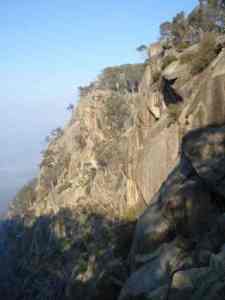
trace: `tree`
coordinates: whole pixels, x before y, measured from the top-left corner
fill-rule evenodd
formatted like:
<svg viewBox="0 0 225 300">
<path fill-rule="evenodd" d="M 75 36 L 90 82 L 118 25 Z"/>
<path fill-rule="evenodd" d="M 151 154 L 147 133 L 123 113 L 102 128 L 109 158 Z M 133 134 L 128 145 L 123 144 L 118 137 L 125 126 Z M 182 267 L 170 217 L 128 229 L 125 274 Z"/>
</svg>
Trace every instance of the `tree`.
<svg viewBox="0 0 225 300">
<path fill-rule="evenodd" d="M 143 44 L 141 45 L 135 49 L 139 52 L 142 52 L 147 50 L 149 48 L 145 45 Z"/>
<path fill-rule="evenodd" d="M 189 19 L 189 24 L 194 26 L 194 27 L 199 29 L 200 28 L 205 32 L 211 31 L 216 32 L 218 32 L 223 31 L 225 22 L 225 1 L 223 0 L 199 0 L 199 7 L 192 12 L 189 16 L 188 21 Z"/>
<path fill-rule="evenodd" d="M 136 48 L 136 49 L 139 53 L 143 54 L 144 60 L 145 58 L 145 61 L 148 56 L 148 47 L 145 45 L 143 44 Z"/>
<path fill-rule="evenodd" d="M 59 127 L 56 127 L 58 128 L 52 130 L 50 134 L 45 138 L 45 141 L 48 143 L 52 142 L 52 141 L 57 139 L 61 137 L 63 134 L 63 129 Z"/>
<path fill-rule="evenodd" d="M 181 12 L 177 14 L 173 20 L 172 25 L 172 31 L 173 41 L 175 45 L 177 45 L 181 43 L 185 34 L 187 31 L 187 25 L 188 25 L 186 20 L 184 12 Z"/>
<path fill-rule="evenodd" d="M 21 189 L 17 194 L 13 201 L 13 208 L 14 212 L 19 214 L 21 213 L 25 213 L 27 209 L 28 209 L 32 206 L 36 199 L 36 194 L 35 190 L 37 183 L 37 179 L 35 178 L 33 179 L 23 187 Z"/>
<path fill-rule="evenodd" d="M 193 75 L 197 74 L 203 71 L 215 58 L 217 54 L 215 44 L 216 46 L 216 41 L 214 33 L 210 32 L 211 33 L 205 33 L 205 34 L 199 45 L 199 49 L 198 51 L 193 57 L 191 61 L 191 71 Z"/>
<path fill-rule="evenodd" d="M 68 112 L 69 111 L 73 111 L 74 107 L 74 105 L 70 103 L 67 107 Z"/>
<path fill-rule="evenodd" d="M 160 35 L 162 40 L 167 40 L 167 39 L 171 38 L 172 28 L 172 26 L 171 22 L 167 22 L 169 21 L 162 23 L 160 26 Z"/>
<path fill-rule="evenodd" d="M 63 131 L 62 128 L 58 127 L 56 129 L 52 130 L 51 135 L 53 139 L 56 139 L 62 136 L 63 135 Z"/>
<path fill-rule="evenodd" d="M 182 11 L 180 12 L 174 17 L 173 22 L 175 24 L 183 24 L 185 21 L 185 13 Z"/>
<path fill-rule="evenodd" d="M 110 90 L 122 93 L 127 93 L 128 89 L 127 85 L 128 81 L 133 82 L 137 81 L 139 83 L 142 79 L 145 69 L 145 64 L 143 63 L 139 64 L 129 64 L 118 66 L 105 68 L 99 78 L 99 86 L 103 89 L 110 89 Z"/>
<path fill-rule="evenodd" d="M 208 0 L 207 11 L 207 15 L 211 22 L 215 24 L 213 25 L 219 29 L 219 30 L 224 29 L 225 19 L 225 1 L 223 0 Z"/>
<path fill-rule="evenodd" d="M 201 7 L 202 9 L 202 7 L 207 5 L 210 0 L 199 0 L 200 9 Z M 213 1 L 214 1 L 215 0 L 213 0 Z"/>
</svg>

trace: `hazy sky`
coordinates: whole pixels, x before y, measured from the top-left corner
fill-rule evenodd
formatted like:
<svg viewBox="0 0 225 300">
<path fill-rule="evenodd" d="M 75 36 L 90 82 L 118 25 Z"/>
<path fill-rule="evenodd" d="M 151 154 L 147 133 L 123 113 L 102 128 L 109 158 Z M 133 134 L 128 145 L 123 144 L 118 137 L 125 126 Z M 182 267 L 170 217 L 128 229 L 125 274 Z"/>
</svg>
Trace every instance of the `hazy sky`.
<svg viewBox="0 0 225 300">
<path fill-rule="evenodd" d="M 16 190 L 35 174 L 40 158 L 40 152 L 45 146 L 44 139 L 49 132 L 56 127 L 63 126 L 68 115 L 66 108 L 67 104 L 76 101 L 76 87 L 88 83 L 106 66 L 140 61 L 139 55 L 135 50 L 137 46 L 154 41 L 159 37 L 159 24 L 163 21 L 171 19 L 180 10 L 189 11 L 197 4 L 197 0 L 172 0 L 168 1 L 162 0 L 69 0 L 0 0 L 0 42 L 1 46 L 0 59 L 0 116 L 1 120 L 0 143 L 0 210 L 5 209 L 5 203 L 12 197 Z"/>
</svg>

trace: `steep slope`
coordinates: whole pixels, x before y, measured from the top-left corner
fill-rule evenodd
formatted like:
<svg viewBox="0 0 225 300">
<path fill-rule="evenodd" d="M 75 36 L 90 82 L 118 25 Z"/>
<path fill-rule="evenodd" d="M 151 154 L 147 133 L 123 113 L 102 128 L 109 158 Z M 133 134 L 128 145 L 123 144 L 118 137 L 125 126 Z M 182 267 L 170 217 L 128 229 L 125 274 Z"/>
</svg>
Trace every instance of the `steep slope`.
<svg viewBox="0 0 225 300">
<path fill-rule="evenodd" d="M 26 299 L 116 299 L 120 293 L 120 299 L 131 299 L 141 297 L 152 299 L 181 299 L 183 294 L 188 299 L 197 299 L 199 294 L 202 298 L 209 286 L 198 287 L 198 282 L 207 278 L 207 282 L 218 282 L 218 291 L 223 292 L 223 280 L 216 277 L 214 267 L 223 268 L 219 262 L 223 259 L 222 247 L 225 242 L 222 231 L 224 227 L 223 185 L 225 98 L 225 63 L 224 36 L 218 36 L 209 46 L 210 61 L 204 57 L 205 66 L 196 71 L 196 61 L 193 57 L 201 58 L 202 42 L 178 51 L 174 46 L 163 47 L 163 43 L 157 43 L 150 47 L 150 61 L 140 65 L 129 65 L 107 68 L 91 86 L 81 88 L 80 101 L 73 113 L 70 121 L 64 129 L 57 131 L 43 155 L 38 178 L 19 195 L 11 208 L 2 234 L 1 247 L 4 259 L 0 260 L 0 268 L 10 270 L 0 274 L 0 290 L 2 298 Z M 135 224 L 140 215 L 131 252 L 130 248 Z M 212 297 L 203 299 L 216 299 L 214 289 Z M 222 278 L 224 272 L 218 271 Z M 189 133 L 199 128 L 203 129 Z"/>
<path fill-rule="evenodd" d="M 224 236 L 225 220 L 224 192 L 225 126 L 211 127 L 195 130 L 186 135 L 182 142 L 181 160 L 176 169 L 172 172 L 153 199 L 150 205 L 138 222 L 131 253 L 131 260 L 132 274 L 123 288 L 119 299 L 163 299 L 223 299 L 225 295 L 225 281 L 224 258 L 225 234 Z"/>
<path fill-rule="evenodd" d="M 37 187 L 37 201 L 32 208 L 36 211 L 38 215 L 52 211 L 56 212 L 62 207 L 75 206 L 81 202 L 94 204 L 95 210 L 97 205 L 104 214 L 108 213 L 112 216 L 121 216 L 127 208 L 139 206 L 141 210 L 157 191 L 177 162 L 182 136 L 189 130 L 212 124 L 219 124 L 223 122 L 225 113 L 224 98 L 224 72 L 225 56 L 223 50 L 206 71 L 192 78 L 188 71 L 188 67 L 176 61 L 173 70 L 171 65 L 163 71 L 161 79 L 156 82 L 148 82 L 147 78 L 151 78 L 154 71 L 154 59 L 146 68 L 144 77 L 138 92 L 124 94 L 119 91 L 103 90 L 99 87 L 95 87 L 86 95 L 82 97 L 70 123 L 59 138 L 50 144 L 43 160 Z M 163 57 L 157 57 L 158 65 L 163 61 Z M 172 79 L 176 80 L 174 84 Z"/>
</svg>

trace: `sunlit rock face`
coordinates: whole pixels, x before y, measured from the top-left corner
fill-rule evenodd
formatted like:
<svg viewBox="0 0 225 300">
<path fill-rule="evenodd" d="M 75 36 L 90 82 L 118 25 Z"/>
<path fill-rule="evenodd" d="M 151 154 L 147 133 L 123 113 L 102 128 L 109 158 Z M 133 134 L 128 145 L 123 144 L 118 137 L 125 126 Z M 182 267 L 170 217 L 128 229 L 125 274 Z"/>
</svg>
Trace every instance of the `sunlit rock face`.
<svg viewBox="0 0 225 300">
<path fill-rule="evenodd" d="M 178 162 L 182 136 L 192 129 L 214 124 L 222 124 L 225 117 L 224 92 L 224 75 L 225 55 L 223 49 L 207 69 L 195 77 L 191 76 L 189 66 L 180 62 L 180 54 L 171 48 L 164 52 L 160 42 L 150 46 L 151 60 L 143 68 L 138 65 L 136 74 L 136 65 L 108 69 L 107 74 L 110 85 L 100 76 L 97 82 L 82 90 L 79 104 L 73 112 L 71 120 L 60 135 L 51 141 L 43 159 L 36 187 L 36 200 L 31 203 L 29 209 L 40 215 L 51 211 L 55 213 L 62 207 L 75 207 L 81 203 L 96 203 L 100 202 L 109 207 L 109 203 L 113 202 L 115 207 L 111 209 L 116 213 L 126 207 L 139 206 L 143 208 L 149 202 Z M 169 52 L 176 56 L 176 61 L 172 62 L 162 70 L 162 62 Z M 129 82 L 139 82 L 138 89 L 130 89 Z M 124 74 L 117 76 L 117 72 L 124 72 Z M 187 49 L 183 53 L 193 51 L 193 50 Z M 158 77 L 154 76 L 159 73 Z"/>
</svg>

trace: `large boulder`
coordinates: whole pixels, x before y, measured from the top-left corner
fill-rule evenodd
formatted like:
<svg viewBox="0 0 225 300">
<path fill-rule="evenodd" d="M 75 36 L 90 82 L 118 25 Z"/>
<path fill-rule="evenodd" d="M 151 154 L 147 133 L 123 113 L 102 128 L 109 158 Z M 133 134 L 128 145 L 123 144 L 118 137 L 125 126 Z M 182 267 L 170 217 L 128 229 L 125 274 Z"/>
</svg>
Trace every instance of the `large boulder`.
<svg viewBox="0 0 225 300">
<path fill-rule="evenodd" d="M 224 299 L 225 295 L 225 262 L 224 264 L 225 252 L 223 247 L 221 251 L 218 255 L 212 255 L 210 259 L 208 267 L 194 268 L 177 272 L 173 277 L 172 280 L 171 288 L 169 292 L 168 299 L 179 300 L 179 299 L 188 300 L 196 300 L 200 299 L 205 300 L 219 300 Z"/>
<path fill-rule="evenodd" d="M 202 183 L 195 177 L 188 179 L 180 173 L 180 168 L 177 168 L 168 178 L 161 188 L 159 192 L 152 201 L 149 207 L 139 220 L 136 230 L 136 233 L 132 249 L 132 257 L 135 261 L 135 255 L 140 254 L 147 254 L 152 251 L 154 251 L 163 243 L 168 242 L 174 239 L 177 234 L 185 238 L 196 238 L 205 230 L 206 226 L 210 221 L 210 215 L 212 211 L 209 192 Z"/>
<path fill-rule="evenodd" d="M 210 185 L 212 189 L 219 193 L 223 196 L 225 196 L 225 126 L 220 127 L 209 127 L 205 129 L 200 129 L 190 132 L 183 140 L 182 148 L 183 154 L 190 162 L 193 167 L 198 175 L 206 184 Z"/>
<path fill-rule="evenodd" d="M 220 299 L 225 290 L 225 276 L 223 257 L 225 257 L 225 248 L 222 248 L 225 242 L 225 218 L 223 202 L 224 197 L 223 181 L 225 154 L 225 127 L 211 127 L 189 133 L 182 141 L 182 154 L 180 163 L 164 182 L 159 191 L 151 201 L 149 206 L 138 222 L 130 255 L 131 274 L 123 288 L 119 299 L 123 300 L 144 298 L 151 299 L 181 299 L 192 300 L 203 299 L 207 300 L 214 299 Z"/>
<path fill-rule="evenodd" d="M 197 259 L 195 247 L 196 241 L 200 240 L 203 233 L 209 228 L 212 221 L 213 211 L 211 204 L 211 199 L 209 191 L 205 188 L 203 184 L 194 177 L 192 179 L 188 179 L 183 176 L 178 168 L 168 179 L 162 187 L 150 206 L 140 219 L 137 226 L 131 253 L 131 267 L 134 272 L 128 280 L 121 294 L 120 299 L 130 299 L 151 293 L 155 293 L 159 288 L 162 293 L 161 287 L 169 285 L 171 276 L 177 269 L 184 267 L 193 267 L 202 260 L 207 264 L 207 258 L 200 258 L 200 252 Z"/>
</svg>

